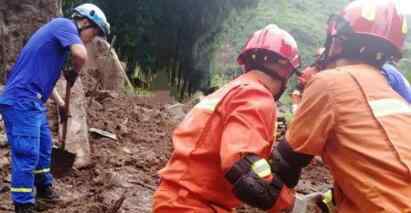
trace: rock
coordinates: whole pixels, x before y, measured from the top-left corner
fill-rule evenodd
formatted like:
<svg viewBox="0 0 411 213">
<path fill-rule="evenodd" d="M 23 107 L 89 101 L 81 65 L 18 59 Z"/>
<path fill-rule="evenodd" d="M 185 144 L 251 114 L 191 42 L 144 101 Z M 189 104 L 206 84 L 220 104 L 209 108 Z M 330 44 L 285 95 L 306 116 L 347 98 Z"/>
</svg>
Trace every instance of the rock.
<svg viewBox="0 0 411 213">
<path fill-rule="evenodd" d="M 5 168 L 7 168 L 10 164 L 9 158 L 7 157 L 0 157 L 0 167 Z"/>
<path fill-rule="evenodd" d="M 116 140 L 117 140 L 117 136 L 115 134 L 111 133 L 110 132 L 95 128 L 91 128 L 90 127 L 89 132 L 97 134 L 111 139 Z"/>
<path fill-rule="evenodd" d="M 316 201 L 320 197 L 322 193 L 316 192 L 306 195 L 300 194 L 296 194 L 296 199 L 292 213 L 301 213 L 318 212 L 314 210 L 317 208 L 315 203 Z"/>
<path fill-rule="evenodd" d="M 165 108 L 165 112 L 170 115 L 170 117 L 169 121 L 170 125 L 175 125 L 182 121 L 184 118 L 186 114 L 184 111 L 184 104 L 178 103 L 173 105 L 172 105 Z"/>
<path fill-rule="evenodd" d="M 97 77 L 102 88 L 106 90 L 121 92 L 123 88 L 123 83 L 125 79 L 124 72 L 125 74 L 124 68 L 121 64 L 117 55 L 114 49 L 110 48 L 110 44 L 106 40 L 99 37 L 96 37 L 93 41 L 87 44 L 86 46 L 89 57 L 89 59 L 83 68 L 82 68 L 84 72 L 90 73 Z"/>
<path fill-rule="evenodd" d="M 7 136 L 4 134 L 0 134 L 0 147 L 4 147 L 8 146 Z"/>
<path fill-rule="evenodd" d="M 133 110 L 139 121 L 146 122 L 151 121 L 153 117 L 155 112 L 153 110 L 143 107 L 136 105 Z"/>
<path fill-rule="evenodd" d="M 103 110 L 104 108 L 102 104 L 97 101 L 93 99 L 92 99 L 91 103 L 92 107 L 93 108 L 97 110 Z"/>
<path fill-rule="evenodd" d="M 191 100 L 191 104 L 194 105 L 198 104 L 205 96 L 203 92 L 199 91 L 198 91 L 192 96 Z"/>
<path fill-rule="evenodd" d="M 101 101 L 108 98 L 115 99 L 113 98 L 117 98 L 119 97 L 119 93 L 115 92 L 117 91 L 105 90 L 98 90 L 100 91 L 96 91 L 96 100 L 100 102 L 103 102 Z"/>
<path fill-rule="evenodd" d="M 127 126 L 123 124 L 118 124 L 120 125 L 117 125 L 116 129 L 118 129 L 121 135 L 124 135 L 129 133 L 128 127 Z"/>
<path fill-rule="evenodd" d="M 86 167 L 91 163 L 90 158 L 91 151 L 88 136 L 88 130 L 85 95 L 83 87 L 82 79 L 78 79 L 74 85 L 71 90 L 71 96 L 70 109 L 72 117 L 69 119 L 68 124 L 66 144 L 66 149 L 70 152 L 76 154 L 76 159 L 74 165 L 75 168 L 82 168 Z M 65 81 L 62 77 L 57 83 L 57 90 L 59 91 L 60 95 L 65 96 Z"/>
<path fill-rule="evenodd" d="M 4 179 L 5 182 L 10 183 L 11 183 L 11 173 L 9 173 Z"/>
<path fill-rule="evenodd" d="M 127 154 L 132 154 L 132 152 L 129 148 L 125 147 L 123 147 L 122 150 Z"/>
<path fill-rule="evenodd" d="M 5 183 L 2 183 L 1 179 L 0 182 L 0 194 L 10 191 L 10 187 L 9 186 L 4 184 Z"/>
<path fill-rule="evenodd" d="M 102 181 L 107 188 L 120 187 L 120 188 L 128 186 L 126 185 L 127 181 L 125 181 L 123 177 L 118 173 L 113 171 L 109 171 L 105 173 L 99 178 L 102 178 L 98 181 Z"/>
<path fill-rule="evenodd" d="M 111 205 L 113 203 L 117 200 L 120 199 L 121 195 L 121 191 L 116 189 L 112 190 L 106 191 L 101 194 L 102 199 L 102 203 L 103 203 L 107 206 Z"/>
</svg>

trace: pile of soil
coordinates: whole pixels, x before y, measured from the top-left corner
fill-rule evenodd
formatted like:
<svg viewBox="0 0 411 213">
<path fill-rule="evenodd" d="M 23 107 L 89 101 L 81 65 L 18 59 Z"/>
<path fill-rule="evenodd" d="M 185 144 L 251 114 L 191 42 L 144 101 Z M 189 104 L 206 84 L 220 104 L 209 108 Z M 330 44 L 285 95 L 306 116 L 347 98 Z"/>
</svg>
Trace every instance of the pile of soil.
<svg viewBox="0 0 411 213">
<path fill-rule="evenodd" d="M 114 140 L 91 133 L 89 137 L 92 153 L 92 161 L 91 165 L 80 170 L 73 170 L 68 176 L 55 180 L 55 186 L 63 198 L 63 202 L 45 211 L 46 213 L 67 212 L 95 213 L 110 212 L 115 212 L 116 206 L 122 202 L 122 197 L 126 198 L 122 204 L 120 212 L 151 212 L 151 197 L 158 183 L 159 179 L 156 173 L 165 165 L 172 149 L 170 136 L 173 127 L 169 125 L 170 116 L 165 111 L 164 104 L 174 104 L 173 99 L 163 92 L 154 93 L 152 97 L 129 97 L 108 91 L 95 91 L 94 96 L 89 96 L 86 101 L 90 103 L 87 110 L 89 127 L 103 130 L 115 134 L 119 140 Z M 0 212 L 12 212 L 13 208 L 10 200 L 9 185 L 1 182 L 10 183 L 9 149 L 4 145 L 0 150 L 0 158 L 1 162 L 0 169 Z"/>
<path fill-rule="evenodd" d="M 117 141 L 91 133 L 89 138 L 92 152 L 92 166 L 74 172 L 72 176 L 57 181 L 64 194 L 73 198 L 63 205 L 48 211 L 49 212 L 101 212 L 114 212 L 116 201 L 121 202 L 122 196 L 126 198 L 121 206 L 121 212 L 151 212 L 151 197 L 159 180 L 156 172 L 163 167 L 169 156 L 171 149 L 170 133 L 172 128 L 167 125 L 168 114 L 155 103 L 151 103 L 149 98 L 117 96 L 113 94 L 102 92 L 91 103 L 88 110 L 88 117 L 89 127 L 95 128 L 110 132 L 117 136 Z"/>
<path fill-rule="evenodd" d="M 119 140 L 114 140 L 91 132 L 89 137 L 92 153 L 92 164 L 85 168 L 73 170 L 70 175 L 56 180 L 54 184 L 62 196 L 64 202 L 48 208 L 45 213 L 76 213 L 112 213 L 116 212 L 127 213 L 151 213 L 152 195 L 159 181 L 157 173 L 166 163 L 172 150 L 171 133 L 176 123 L 167 111 L 167 104 L 174 104 L 173 99 L 165 92 L 159 92 L 147 97 L 127 96 L 113 92 L 94 89 L 93 81 L 85 81 L 90 84 L 86 86 L 88 124 L 90 128 L 95 128 L 115 134 Z M 308 193 L 316 191 L 322 191 L 330 186 L 331 178 L 320 160 L 316 159 L 304 172 L 297 191 L 303 193 Z M 8 148 L 0 145 L 0 173 L 0 212 L 12 212 L 13 207 L 10 200 L 9 186 L 1 182 L 10 183 L 8 156 Z M 238 212 L 262 212 L 251 208 L 244 207 Z"/>
</svg>

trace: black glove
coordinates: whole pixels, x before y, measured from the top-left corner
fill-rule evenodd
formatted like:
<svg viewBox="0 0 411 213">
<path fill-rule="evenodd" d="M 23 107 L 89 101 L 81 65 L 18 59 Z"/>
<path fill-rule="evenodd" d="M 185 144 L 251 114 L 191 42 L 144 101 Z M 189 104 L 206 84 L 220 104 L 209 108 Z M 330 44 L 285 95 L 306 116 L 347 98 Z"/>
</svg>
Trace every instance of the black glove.
<svg viewBox="0 0 411 213">
<path fill-rule="evenodd" d="M 275 180 L 271 183 L 268 182 L 256 176 L 254 172 L 249 172 L 248 174 L 241 177 L 234 185 L 233 192 L 239 200 L 249 205 L 263 210 L 267 210 L 273 207 L 281 191 L 283 184 Z"/>
<path fill-rule="evenodd" d="M 74 70 L 70 69 L 71 70 L 65 70 L 64 69 L 63 74 L 67 82 L 68 86 L 72 87 L 77 79 L 78 77 L 78 72 Z"/>
</svg>

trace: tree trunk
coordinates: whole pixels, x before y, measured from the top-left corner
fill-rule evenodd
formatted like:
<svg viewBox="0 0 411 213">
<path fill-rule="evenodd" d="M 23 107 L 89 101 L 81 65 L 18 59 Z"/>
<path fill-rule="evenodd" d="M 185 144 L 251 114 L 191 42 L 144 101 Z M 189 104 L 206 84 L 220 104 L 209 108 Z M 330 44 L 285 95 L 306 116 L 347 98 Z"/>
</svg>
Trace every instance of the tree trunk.
<svg viewBox="0 0 411 213">
<path fill-rule="evenodd" d="M 4 82 L 6 73 L 12 68 L 20 51 L 31 35 L 34 32 L 42 25 L 48 22 L 54 17 L 63 15 L 61 10 L 62 0 L 39 0 L 35 1 L 29 0 L 0 0 L 0 76 L 0 81 Z"/>
</svg>

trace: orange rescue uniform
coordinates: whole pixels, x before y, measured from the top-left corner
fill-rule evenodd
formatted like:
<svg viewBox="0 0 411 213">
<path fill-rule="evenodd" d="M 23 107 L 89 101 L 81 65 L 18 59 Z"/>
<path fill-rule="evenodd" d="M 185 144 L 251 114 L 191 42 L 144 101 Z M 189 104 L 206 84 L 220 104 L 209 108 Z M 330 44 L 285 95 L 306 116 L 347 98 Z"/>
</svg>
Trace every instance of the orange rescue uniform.
<svg viewBox="0 0 411 213">
<path fill-rule="evenodd" d="M 166 167 L 160 171 L 161 183 L 154 196 L 154 213 L 183 212 L 230 212 L 241 204 L 232 192 L 232 186 L 224 177 L 225 172 L 231 168 L 235 162 L 239 160 L 247 153 L 253 153 L 267 159 L 270 155 L 273 143 L 273 131 L 276 118 L 276 105 L 272 94 L 263 83 L 259 81 L 254 72 L 248 72 L 204 99 L 191 110 L 175 131 L 172 138 L 174 147 L 174 151 Z"/>
<path fill-rule="evenodd" d="M 305 89 L 302 102 L 289 128 L 287 139 L 294 151 L 311 155 L 321 155 L 324 161 L 328 166 L 335 180 L 335 197 L 338 213 L 362 213 L 387 212 L 392 213 L 411 212 L 411 177 L 410 173 L 411 163 L 411 109 L 404 99 L 395 92 L 376 68 L 366 65 L 342 66 L 333 70 L 328 70 L 315 75 Z"/>
</svg>

